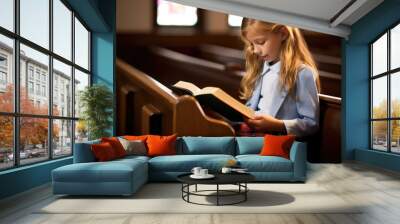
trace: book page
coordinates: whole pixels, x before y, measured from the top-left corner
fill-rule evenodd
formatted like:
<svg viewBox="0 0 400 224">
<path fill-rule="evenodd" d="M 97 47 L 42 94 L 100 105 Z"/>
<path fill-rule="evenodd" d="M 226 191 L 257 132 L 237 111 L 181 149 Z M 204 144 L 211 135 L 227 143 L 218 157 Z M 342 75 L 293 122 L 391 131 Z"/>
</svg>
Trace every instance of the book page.
<svg viewBox="0 0 400 224">
<path fill-rule="evenodd" d="M 176 83 L 172 86 L 174 86 L 178 88 L 185 89 L 191 91 L 193 95 L 197 95 L 195 94 L 201 91 L 201 89 L 192 83 L 183 81 L 180 81 Z"/>
<path fill-rule="evenodd" d="M 255 114 L 255 112 L 250 108 L 246 106 L 239 101 L 234 98 L 221 89 L 216 87 L 205 87 L 199 92 L 202 94 L 211 94 L 213 95 L 230 106 L 244 115 L 249 118 L 253 118 Z"/>
</svg>

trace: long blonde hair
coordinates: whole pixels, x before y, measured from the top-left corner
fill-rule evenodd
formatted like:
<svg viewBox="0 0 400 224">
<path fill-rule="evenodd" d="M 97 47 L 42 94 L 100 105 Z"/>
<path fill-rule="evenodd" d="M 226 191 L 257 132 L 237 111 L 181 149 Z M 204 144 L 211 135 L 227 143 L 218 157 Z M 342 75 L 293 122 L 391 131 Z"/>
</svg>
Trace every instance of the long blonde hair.
<svg viewBox="0 0 400 224">
<path fill-rule="evenodd" d="M 260 28 L 264 31 L 276 32 L 284 26 L 287 30 L 288 36 L 282 43 L 280 54 L 281 67 L 280 72 L 280 79 L 281 87 L 286 89 L 289 93 L 293 93 L 296 87 L 297 74 L 300 69 L 302 64 L 308 65 L 313 71 L 318 90 L 320 92 L 320 87 L 318 71 L 314 60 L 302 35 L 300 29 L 284 25 L 276 24 L 247 18 L 243 18 L 240 37 L 244 44 L 245 65 L 246 71 L 244 76 L 241 81 L 240 88 L 240 98 L 246 100 L 250 98 L 254 89 L 257 80 L 261 74 L 262 68 L 264 61 L 255 54 L 253 52 L 253 45 L 246 39 L 247 30 L 250 25 L 260 25 Z"/>
</svg>

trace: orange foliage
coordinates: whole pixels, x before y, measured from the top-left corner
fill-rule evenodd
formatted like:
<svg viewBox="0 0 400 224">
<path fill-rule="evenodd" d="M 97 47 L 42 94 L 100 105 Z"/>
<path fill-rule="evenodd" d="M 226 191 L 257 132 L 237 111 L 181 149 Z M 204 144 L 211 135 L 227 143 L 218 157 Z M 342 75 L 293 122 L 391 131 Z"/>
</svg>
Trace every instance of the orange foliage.
<svg viewBox="0 0 400 224">
<path fill-rule="evenodd" d="M 21 117 L 20 120 L 20 148 L 23 149 L 25 145 L 34 144 L 46 144 L 48 137 L 48 118 L 43 118 Z M 29 98 L 28 94 L 23 86 L 20 89 L 20 105 L 21 113 L 26 114 L 33 114 L 48 115 L 48 108 L 47 103 L 39 105 L 35 105 Z M 0 116 L 0 146 L 7 148 L 13 146 L 13 121 L 12 116 Z M 13 112 L 14 101 L 13 92 L 13 85 L 8 85 L 5 93 L 0 93 L 0 111 L 5 112 Z M 55 124 L 54 126 L 53 138 L 58 137 L 59 133 L 59 129 Z M 59 114 L 59 110 L 54 110 L 55 114 Z"/>
</svg>

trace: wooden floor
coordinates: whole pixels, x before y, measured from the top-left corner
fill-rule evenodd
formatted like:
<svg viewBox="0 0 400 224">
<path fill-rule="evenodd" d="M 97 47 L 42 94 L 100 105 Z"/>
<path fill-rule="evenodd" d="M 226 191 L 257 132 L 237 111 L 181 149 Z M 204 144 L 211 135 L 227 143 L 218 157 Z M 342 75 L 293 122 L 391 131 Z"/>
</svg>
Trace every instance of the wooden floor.
<svg viewBox="0 0 400 224">
<path fill-rule="evenodd" d="M 239 214 L 126 214 L 37 214 L 32 212 L 37 208 L 53 200 L 49 184 L 0 202 L 0 223 L 25 223 L 29 224 L 72 223 L 91 223 L 122 224 L 134 223 L 143 224 L 169 223 L 173 224 L 186 223 L 212 224 L 227 223 L 231 224 L 242 223 L 250 224 L 257 223 L 302 223 L 306 224 L 319 223 L 359 223 L 400 224 L 400 174 L 387 171 L 357 163 L 345 163 L 341 164 L 309 164 L 308 182 L 316 183 L 335 193 L 350 203 L 362 201 L 368 205 L 363 209 L 361 213 L 353 214 Z"/>
</svg>

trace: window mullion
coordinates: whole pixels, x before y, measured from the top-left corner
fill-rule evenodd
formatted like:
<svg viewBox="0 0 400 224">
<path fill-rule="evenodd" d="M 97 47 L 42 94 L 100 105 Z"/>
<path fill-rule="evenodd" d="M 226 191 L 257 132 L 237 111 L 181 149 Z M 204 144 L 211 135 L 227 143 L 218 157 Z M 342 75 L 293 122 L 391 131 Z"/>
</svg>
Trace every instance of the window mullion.
<svg viewBox="0 0 400 224">
<path fill-rule="evenodd" d="M 20 52 L 19 39 L 15 37 L 14 42 L 14 61 L 13 65 L 14 77 L 14 112 L 19 115 L 20 109 L 19 105 L 20 95 Z M 20 144 L 20 118 L 15 116 L 14 117 L 14 130 L 13 128 L 14 133 L 13 137 L 14 141 L 14 166 L 19 166 L 20 162 L 19 146 Z M 20 0 L 14 0 L 14 29 L 18 36 L 19 34 L 19 16 Z"/>
<path fill-rule="evenodd" d="M 53 115 L 53 91 L 52 93 L 53 87 L 53 59 L 52 55 L 49 55 L 49 64 L 48 77 L 48 81 L 49 85 L 48 86 L 49 108 L 48 112 L 50 117 L 48 120 L 48 150 L 49 156 L 48 154 L 50 161 L 53 157 L 53 121 L 52 117 Z M 49 48 L 50 52 L 53 52 L 53 0 L 49 0 Z"/>
<path fill-rule="evenodd" d="M 369 129 L 370 133 L 369 138 L 370 136 L 370 149 L 373 149 L 373 143 L 374 139 L 373 132 L 373 120 L 372 122 L 373 116 L 373 77 L 372 79 L 373 65 L 372 61 L 373 55 L 373 49 L 372 45 L 369 46 L 370 52 L 369 50 L 370 54 L 369 61 L 370 62 L 369 81 L 370 86 L 369 93 L 369 113 L 370 121 L 369 125 L 370 125 Z"/>
<path fill-rule="evenodd" d="M 388 117 L 390 118 L 392 117 L 391 108 L 391 76 L 390 71 L 387 75 L 387 90 L 388 88 L 387 95 L 387 102 Z M 387 33 L 387 71 L 391 70 L 390 69 L 390 28 Z M 391 136 L 392 121 L 390 119 L 387 123 L 387 128 L 388 142 L 389 140 L 388 147 L 388 152 L 391 152 L 391 147 L 392 143 Z"/>
<path fill-rule="evenodd" d="M 72 43 L 72 47 L 71 51 L 73 67 L 72 65 L 71 69 L 72 67 L 71 76 L 71 89 L 72 93 L 71 98 L 72 102 L 71 109 L 71 117 L 75 118 L 75 13 L 76 12 L 72 11 L 71 21 L 72 25 L 72 34 L 71 32 L 72 37 L 71 39 Z M 76 122 L 77 121 L 73 120 L 71 126 L 72 126 L 71 135 L 71 145 L 72 155 L 74 155 L 75 135 L 75 130 Z"/>
</svg>

